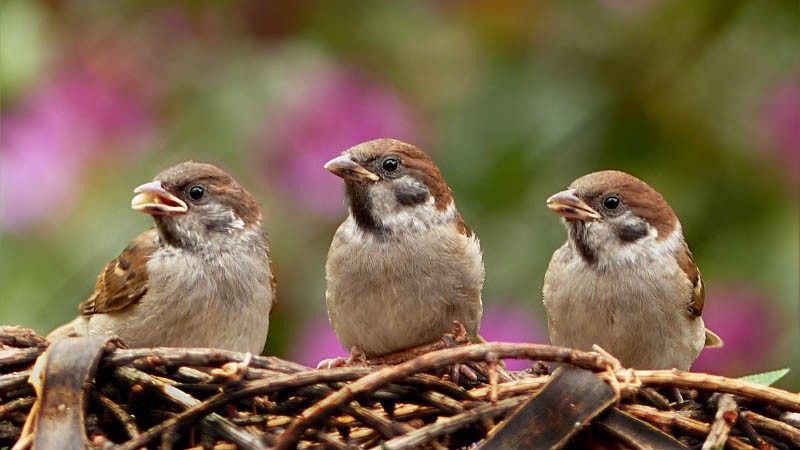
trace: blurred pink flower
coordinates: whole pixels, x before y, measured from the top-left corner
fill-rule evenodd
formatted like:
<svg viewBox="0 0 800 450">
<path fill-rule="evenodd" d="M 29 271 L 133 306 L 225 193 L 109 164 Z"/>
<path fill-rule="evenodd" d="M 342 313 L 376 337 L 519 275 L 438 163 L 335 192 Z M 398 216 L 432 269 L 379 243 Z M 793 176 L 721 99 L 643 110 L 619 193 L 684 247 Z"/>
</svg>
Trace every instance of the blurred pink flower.
<svg viewBox="0 0 800 450">
<path fill-rule="evenodd" d="M 769 366 L 778 337 L 778 331 L 785 327 L 770 309 L 772 302 L 765 295 L 747 287 L 728 286 L 713 289 L 705 303 L 703 317 L 706 327 L 718 334 L 724 341 L 724 348 L 705 348 L 690 370 L 697 372 L 706 372 L 731 376 L 738 376 L 781 368 Z"/>
<path fill-rule="evenodd" d="M 787 173 L 791 183 L 796 187 L 800 182 L 800 77 L 780 83 L 773 91 L 768 94 L 761 122 L 762 132 L 764 139 L 764 150 L 774 156 Z"/>
<path fill-rule="evenodd" d="M 3 117 L 0 141 L 0 229 L 20 229 L 47 217 L 57 217 L 72 205 L 77 184 L 89 157 L 105 150 L 144 148 L 135 141 L 149 135 L 150 124 L 143 102 L 105 81 L 81 72 L 69 72 L 58 77 L 26 99 L 17 110 Z"/>
<path fill-rule="evenodd" d="M 548 343 L 549 342 L 538 318 L 524 308 L 509 306 L 492 306 L 485 309 L 480 332 L 481 336 L 488 341 Z M 342 348 L 332 328 L 326 317 L 319 316 L 308 321 L 304 329 L 292 340 L 293 345 L 289 350 L 289 359 L 305 365 L 314 366 L 323 359 L 347 356 L 348 352 Z M 513 370 L 522 370 L 531 366 L 531 362 L 524 360 L 506 360 L 508 367 Z"/>
<path fill-rule="evenodd" d="M 342 210 L 342 181 L 332 175 L 323 173 L 323 164 L 348 148 L 362 142 L 383 137 L 389 137 L 415 142 L 417 137 L 409 111 L 398 96 L 390 89 L 365 78 L 343 70 L 332 70 L 314 78 L 297 101 L 278 113 L 278 121 L 269 124 L 262 147 L 271 150 L 275 156 L 268 158 L 270 178 L 282 192 L 314 211 L 324 214 L 333 214 Z"/>
<path fill-rule="evenodd" d="M 495 342 L 538 343 L 546 344 L 550 343 L 546 329 L 539 317 L 533 314 L 529 309 L 513 305 L 493 305 L 485 308 L 480 330 L 480 334 L 486 341 Z M 506 360 L 507 367 L 511 370 L 523 370 L 532 366 L 532 362 L 527 360 Z"/>
<path fill-rule="evenodd" d="M 292 339 L 292 344 L 289 350 L 288 359 L 307 366 L 314 367 L 321 361 L 325 359 L 340 357 L 345 357 L 349 355 L 349 351 L 345 351 L 340 344 L 331 325 L 328 320 L 327 316 L 319 315 L 305 321 L 305 325 L 300 331 L 299 335 Z"/>
</svg>

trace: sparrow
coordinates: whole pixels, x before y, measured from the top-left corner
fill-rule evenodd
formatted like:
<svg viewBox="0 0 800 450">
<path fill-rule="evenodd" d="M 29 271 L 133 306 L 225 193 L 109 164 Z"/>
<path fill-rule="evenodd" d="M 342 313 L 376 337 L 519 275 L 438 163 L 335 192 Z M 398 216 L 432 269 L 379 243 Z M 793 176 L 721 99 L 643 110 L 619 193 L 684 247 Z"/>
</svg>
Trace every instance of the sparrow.
<svg viewBox="0 0 800 450">
<path fill-rule="evenodd" d="M 382 356 L 436 341 L 452 329 L 454 320 L 461 322 L 471 336 L 476 338 L 482 314 L 481 292 L 484 280 L 484 268 L 479 240 L 467 227 L 457 209 L 452 194 L 439 169 L 427 154 L 415 146 L 394 139 L 378 139 L 357 145 L 326 163 L 323 167 L 344 180 L 348 216 L 338 228 L 330 246 L 326 264 L 326 301 L 329 319 L 343 348 L 355 347 L 367 357 Z"/>
<path fill-rule="evenodd" d="M 587 350 L 596 344 L 618 358 L 623 366 L 631 368 L 688 370 L 704 346 L 722 346 L 722 340 L 704 326 L 702 317 L 705 295 L 703 279 L 684 238 L 680 222 L 672 209 L 662 196 L 645 182 L 624 172 L 609 170 L 589 174 L 575 180 L 568 188 L 547 198 L 547 207 L 562 216 L 568 235 L 567 242 L 554 252 L 544 279 L 543 300 L 547 313 L 550 338 L 554 345 Z"/>
<path fill-rule="evenodd" d="M 267 234 L 263 228 L 260 210 L 254 197 L 226 172 L 210 164 L 188 161 L 168 168 L 157 175 L 153 181 L 136 187 L 130 207 L 151 216 L 155 225 L 132 240 L 119 257 L 109 263 L 98 276 L 94 291 L 79 307 L 80 314 L 77 318 L 53 331 L 48 337 L 51 341 L 69 336 L 110 335 L 119 337 L 128 347 L 208 347 L 260 354 L 266 341 L 270 312 L 275 300 L 275 280 L 271 269 Z"/>
</svg>

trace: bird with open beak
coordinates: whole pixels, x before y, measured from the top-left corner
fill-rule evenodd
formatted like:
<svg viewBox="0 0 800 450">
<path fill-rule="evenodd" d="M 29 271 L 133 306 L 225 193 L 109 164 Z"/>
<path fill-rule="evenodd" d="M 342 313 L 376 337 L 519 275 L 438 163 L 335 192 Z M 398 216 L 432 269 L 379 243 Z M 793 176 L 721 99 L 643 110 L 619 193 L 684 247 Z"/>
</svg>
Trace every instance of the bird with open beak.
<svg viewBox="0 0 800 450">
<path fill-rule="evenodd" d="M 567 241 L 553 255 L 544 280 L 543 299 L 547 313 L 551 342 L 556 345 L 588 350 L 595 343 L 618 358 L 625 367 L 653 369 L 675 368 L 687 371 L 704 346 L 722 346 L 721 338 L 705 328 L 702 316 L 705 294 L 702 277 L 684 238 L 679 220 L 664 198 L 646 183 L 624 172 L 608 170 L 589 174 L 574 181 L 568 189 L 551 195 L 546 206 L 563 217 L 567 232 Z"/>
<path fill-rule="evenodd" d="M 451 191 L 436 165 L 427 154 L 415 146 L 392 139 L 379 139 L 357 145 L 325 164 L 325 168 L 344 180 L 348 215 L 336 232 L 329 250 L 326 266 L 327 285 L 326 300 L 330 321 L 343 347 L 350 349 L 355 347 L 368 357 L 385 355 L 436 341 L 452 329 L 454 320 L 461 322 L 472 337 L 476 338 L 482 314 L 481 292 L 484 279 L 484 269 L 479 241 L 466 225 L 456 208 Z"/>
<path fill-rule="evenodd" d="M 136 187 L 130 207 L 151 216 L 156 225 L 135 238 L 98 276 L 93 294 L 79 306 L 79 317 L 53 331 L 48 337 L 51 341 L 69 336 L 100 335 L 115 335 L 130 347 L 209 347 L 259 354 L 267 338 L 270 312 L 275 300 L 275 283 L 271 268 L 267 235 L 262 226 L 261 212 L 255 199 L 230 175 L 213 165 L 188 161 L 159 172 L 154 181 Z"/>
</svg>

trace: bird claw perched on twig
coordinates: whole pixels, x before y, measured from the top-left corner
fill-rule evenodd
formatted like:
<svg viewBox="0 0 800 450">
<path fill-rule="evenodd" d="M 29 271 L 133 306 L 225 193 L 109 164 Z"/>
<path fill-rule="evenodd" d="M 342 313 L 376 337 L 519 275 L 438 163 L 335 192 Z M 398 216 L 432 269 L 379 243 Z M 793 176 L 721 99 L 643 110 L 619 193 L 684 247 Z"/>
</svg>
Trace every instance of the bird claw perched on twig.
<svg viewBox="0 0 800 450">
<path fill-rule="evenodd" d="M 369 363 L 364 352 L 358 346 L 353 346 L 350 350 L 350 355 L 347 357 L 341 357 L 326 359 L 319 362 L 316 367 L 318 369 L 331 369 L 341 367 L 363 367 L 369 365 Z"/>
</svg>

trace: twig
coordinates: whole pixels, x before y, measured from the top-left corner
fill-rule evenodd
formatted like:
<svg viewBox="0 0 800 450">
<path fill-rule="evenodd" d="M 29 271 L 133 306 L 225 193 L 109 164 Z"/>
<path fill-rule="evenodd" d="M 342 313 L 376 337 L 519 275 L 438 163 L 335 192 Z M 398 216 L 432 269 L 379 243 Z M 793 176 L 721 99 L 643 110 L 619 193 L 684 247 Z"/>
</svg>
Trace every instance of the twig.
<svg viewBox="0 0 800 450">
<path fill-rule="evenodd" d="M 654 406 L 661 410 L 670 410 L 671 408 L 668 400 L 654 389 L 647 387 L 642 389 L 638 392 L 645 400 Z"/>
<path fill-rule="evenodd" d="M 190 423 L 218 407 L 241 398 L 264 394 L 283 389 L 316 384 L 324 382 L 345 381 L 356 379 L 372 371 L 364 368 L 342 368 L 340 369 L 318 370 L 310 369 L 306 372 L 277 376 L 271 379 L 248 381 L 241 388 L 231 391 L 227 391 L 210 398 L 204 402 L 200 402 L 166 383 L 158 382 L 165 387 L 165 394 L 176 391 L 175 394 L 186 400 L 193 399 L 195 403 L 185 406 L 189 408 L 143 433 L 137 438 L 126 443 L 119 450 L 135 449 L 147 442 L 168 428 Z M 142 375 L 147 376 L 150 381 L 155 379 L 137 370 L 126 367 L 119 367 L 114 373 L 130 382 L 138 382 Z"/>
<path fill-rule="evenodd" d="M 633 405 L 622 405 L 620 409 L 633 416 L 651 423 L 661 429 L 670 429 L 674 427 L 693 437 L 704 440 L 709 433 L 711 426 L 707 424 L 685 416 L 678 412 L 674 411 L 661 411 L 653 407 L 631 404 Z M 755 450 L 752 446 L 748 445 L 736 437 L 729 437 L 726 444 L 735 450 Z"/>
<path fill-rule="evenodd" d="M 454 383 L 426 373 L 419 373 L 399 382 L 405 385 L 414 386 L 425 390 L 438 392 L 458 400 L 475 400 L 470 394 Z"/>
<path fill-rule="evenodd" d="M 339 440 L 322 430 L 319 430 L 316 436 L 319 441 L 326 446 L 338 450 L 346 450 L 349 448 Z"/>
<path fill-rule="evenodd" d="M 733 379 L 709 374 L 684 372 L 676 370 L 639 370 L 635 373 L 644 385 L 673 387 L 687 389 L 696 389 L 728 393 L 769 403 L 784 409 L 792 411 L 800 411 L 800 394 L 790 392 L 741 379 Z"/>
<path fill-rule="evenodd" d="M 765 443 L 764 439 L 758 434 L 752 425 L 746 417 L 744 411 L 739 411 L 737 418 L 737 424 L 754 445 L 757 449 L 768 449 L 770 448 L 769 444 Z"/>
<path fill-rule="evenodd" d="M 220 366 L 225 363 L 232 362 L 240 363 L 246 361 L 247 353 L 242 353 L 217 349 L 195 348 L 145 348 L 143 349 L 116 349 L 104 358 L 103 366 L 119 366 L 134 363 L 144 363 L 154 366 L 158 365 L 169 366 Z M 293 373 L 310 370 L 310 368 L 275 357 L 252 356 L 249 366 L 253 368 L 273 370 L 284 373 Z"/>
<path fill-rule="evenodd" d="M 497 385 L 498 398 L 502 398 L 509 395 L 519 395 L 531 393 L 540 390 L 549 380 L 550 376 L 540 376 L 538 377 L 523 378 L 505 383 L 501 383 Z M 469 391 L 469 394 L 477 399 L 486 400 L 490 397 L 491 386 L 482 386 Z"/>
<path fill-rule="evenodd" d="M 355 395 L 373 390 L 397 380 L 419 372 L 440 368 L 460 362 L 485 360 L 488 354 L 496 353 L 498 358 L 523 358 L 570 363 L 576 366 L 596 371 L 605 370 L 606 362 L 599 354 L 539 344 L 523 344 L 489 343 L 445 349 L 425 354 L 414 359 L 370 374 L 346 386 L 304 411 L 280 437 L 276 449 L 287 450 L 294 447 L 307 428 L 314 424 L 336 408 L 352 399 Z"/>
<path fill-rule="evenodd" d="M 4 419 L 6 416 L 12 412 L 29 408 L 33 405 L 35 401 L 35 397 L 29 396 L 15 399 L 11 401 L 4 403 L 0 403 L 0 419 Z"/>
<path fill-rule="evenodd" d="M 765 417 L 752 411 L 744 411 L 744 415 L 747 421 L 751 423 L 753 427 L 760 431 L 761 433 L 769 435 L 779 439 L 785 440 L 796 448 L 800 448 L 800 430 L 785 423 L 780 421 Z"/>
<path fill-rule="evenodd" d="M 29 364 L 36 360 L 40 354 L 44 352 L 45 348 L 39 348 L 36 347 L 32 348 L 12 349 L 0 350 L 0 367 L 5 366 L 11 366 Z"/>
<path fill-rule="evenodd" d="M 163 393 L 169 400 L 185 408 L 190 408 L 201 404 L 198 400 L 182 391 L 147 374 L 129 367 L 118 367 L 113 375 L 129 383 L 138 383 L 149 385 Z M 238 428 L 229 421 L 216 413 L 209 413 L 211 409 L 206 409 L 207 416 L 203 419 L 223 437 L 245 449 L 262 450 L 266 448 L 257 437 Z M 119 450 L 132 450 L 137 449 L 145 445 L 155 438 L 189 423 L 178 414 L 119 446 Z"/>
<path fill-rule="evenodd" d="M 94 390 L 93 395 L 105 409 L 109 411 L 121 424 L 125 430 L 130 439 L 139 435 L 139 431 L 134 418 L 119 405 L 114 402 L 109 398 L 95 391 Z"/>
<path fill-rule="evenodd" d="M 355 402 L 350 402 L 352 403 L 344 408 L 344 412 L 351 415 L 367 426 L 373 428 L 385 438 L 389 439 L 401 434 L 414 430 L 407 425 L 400 423 L 394 423 L 386 419 L 373 411 L 359 405 Z"/>
<path fill-rule="evenodd" d="M 402 450 L 416 448 L 438 437 L 461 429 L 466 425 L 477 422 L 484 418 L 492 419 L 507 412 L 523 403 L 528 398 L 524 397 L 517 397 L 499 401 L 496 405 L 485 404 L 455 416 L 440 420 L 433 424 L 423 427 L 405 435 L 398 437 L 383 443 L 379 448 L 383 450 Z"/>
<path fill-rule="evenodd" d="M 28 371 L 9 373 L 11 374 L 0 375 L 0 392 L 15 389 L 26 385 L 31 372 L 29 369 Z"/>
<path fill-rule="evenodd" d="M 731 394 L 724 394 L 719 398 L 718 407 L 713 424 L 707 437 L 702 447 L 702 450 L 721 450 L 724 446 L 728 438 L 732 424 L 735 423 L 738 415 L 736 402 Z"/>
</svg>

